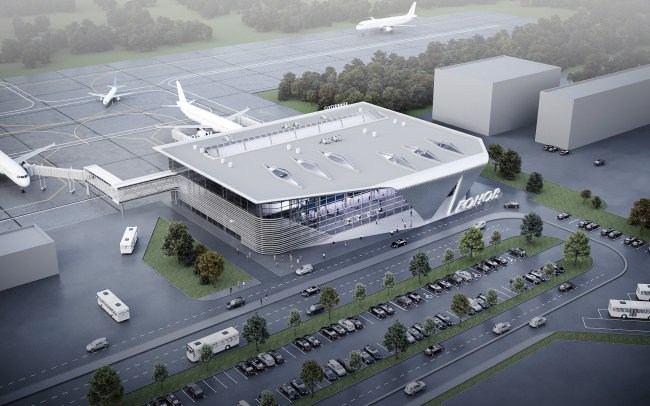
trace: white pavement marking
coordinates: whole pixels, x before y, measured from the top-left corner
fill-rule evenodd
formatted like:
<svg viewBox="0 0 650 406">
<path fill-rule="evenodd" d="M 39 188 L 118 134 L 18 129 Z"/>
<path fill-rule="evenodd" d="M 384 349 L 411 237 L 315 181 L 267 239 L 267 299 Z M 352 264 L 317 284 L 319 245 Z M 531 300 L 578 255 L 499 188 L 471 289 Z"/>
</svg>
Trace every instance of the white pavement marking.
<svg viewBox="0 0 650 406">
<path fill-rule="evenodd" d="M 220 384 L 226 388 L 228 387 L 215 376 L 212 377 L 220 383 Z"/>
<path fill-rule="evenodd" d="M 215 392 L 213 393 L 217 393 L 218 392 L 203 379 L 202 381 L 212 390 Z"/>
</svg>

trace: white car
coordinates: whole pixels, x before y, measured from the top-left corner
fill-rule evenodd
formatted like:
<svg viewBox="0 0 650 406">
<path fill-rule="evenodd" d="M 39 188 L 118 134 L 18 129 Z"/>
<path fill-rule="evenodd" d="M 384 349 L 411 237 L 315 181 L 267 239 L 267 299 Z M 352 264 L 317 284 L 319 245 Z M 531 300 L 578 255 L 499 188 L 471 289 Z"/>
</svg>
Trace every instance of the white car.
<svg viewBox="0 0 650 406">
<path fill-rule="evenodd" d="M 474 310 L 477 313 L 482 311 L 483 309 L 483 307 L 475 300 L 471 298 L 468 298 L 470 305 Z"/>
<path fill-rule="evenodd" d="M 544 317 L 538 316 L 540 317 L 535 317 L 529 321 L 529 325 L 534 328 L 536 328 L 542 325 L 546 324 L 547 319 Z"/>
<path fill-rule="evenodd" d="M 404 389 L 405 393 L 409 395 L 414 395 L 418 392 L 426 389 L 426 386 L 424 382 L 420 381 L 415 381 L 407 384 Z"/>
<path fill-rule="evenodd" d="M 477 228 L 477 229 L 482 230 L 486 228 L 486 222 L 484 221 L 480 221 L 473 225 Z"/>
<path fill-rule="evenodd" d="M 467 271 L 461 270 L 460 271 L 456 271 L 455 274 L 459 276 L 465 280 L 465 281 L 469 281 L 473 279 L 472 275 Z"/>
<path fill-rule="evenodd" d="M 344 319 L 342 319 L 338 321 L 338 324 L 344 328 L 349 332 L 357 331 L 356 330 L 355 324 L 350 321 L 351 320 Z"/>
<path fill-rule="evenodd" d="M 507 322 L 503 323 L 499 323 L 493 327 L 493 332 L 497 334 L 501 334 L 510 330 L 511 327 L 509 323 Z"/>
<path fill-rule="evenodd" d="M 301 276 L 312 272 L 313 270 L 313 266 L 310 264 L 305 264 L 298 268 L 295 272 L 298 276 Z"/>
</svg>

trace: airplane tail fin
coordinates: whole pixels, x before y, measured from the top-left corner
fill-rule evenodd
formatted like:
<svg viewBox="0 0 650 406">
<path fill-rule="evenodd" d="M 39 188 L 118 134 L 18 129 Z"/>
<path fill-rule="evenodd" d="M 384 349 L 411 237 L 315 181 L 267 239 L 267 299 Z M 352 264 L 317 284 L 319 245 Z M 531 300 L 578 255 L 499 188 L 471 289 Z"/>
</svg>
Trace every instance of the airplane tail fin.
<svg viewBox="0 0 650 406">
<path fill-rule="evenodd" d="M 179 82 L 177 81 L 176 80 L 178 94 L 180 103 L 183 104 L 188 104 L 188 102 L 185 96 L 181 86 Z"/>
<path fill-rule="evenodd" d="M 115 89 L 121 88 L 127 86 L 125 85 L 117 86 L 116 77 L 114 79 L 114 85 L 110 86 L 112 85 L 107 85 L 107 87 L 112 88 L 117 88 Z"/>
<path fill-rule="evenodd" d="M 407 15 L 411 17 L 415 17 L 416 2 L 414 2 L 411 7 Z"/>
</svg>

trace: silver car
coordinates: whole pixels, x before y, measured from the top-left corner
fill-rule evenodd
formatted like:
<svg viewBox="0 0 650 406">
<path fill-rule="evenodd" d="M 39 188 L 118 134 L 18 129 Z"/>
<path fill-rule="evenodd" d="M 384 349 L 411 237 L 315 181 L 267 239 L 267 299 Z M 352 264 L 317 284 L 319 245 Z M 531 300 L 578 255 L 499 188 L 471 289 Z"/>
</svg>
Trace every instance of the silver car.
<svg viewBox="0 0 650 406">
<path fill-rule="evenodd" d="M 93 341 L 89 344 L 86 347 L 87 351 L 93 353 L 98 350 L 104 348 L 102 349 L 107 349 L 109 345 L 108 339 L 104 338 L 100 338 Z"/>
<path fill-rule="evenodd" d="M 540 317 L 535 317 L 529 321 L 529 325 L 534 328 L 536 328 L 542 325 L 546 324 L 547 319 L 544 317 L 538 316 Z"/>
<path fill-rule="evenodd" d="M 274 358 L 270 355 L 266 353 L 260 353 L 262 354 L 258 354 L 257 359 L 259 360 L 267 367 L 276 366 Z"/>
<path fill-rule="evenodd" d="M 420 381 L 414 381 L 407 384 L 404 389 L 405 393 L 409 395 L 414 395 L 418 392 L 426 389 L 426 386 L 424 382 Z"/>
<path fill-rule="evenodd" d="M 305 264 L 298 268 L 295 272 L 298 276 L 301 276 L 312 272 L 313 270 L 313 266 L 310 264 Z"/>
<path fill-rule="evenodd" d="M 347 372 L 343 366 L 340 363 L 333 359 L 332 359 L 328 361 L 327 366 L 331 369 L 340 377 L 346 376 Z"/>
</svg>

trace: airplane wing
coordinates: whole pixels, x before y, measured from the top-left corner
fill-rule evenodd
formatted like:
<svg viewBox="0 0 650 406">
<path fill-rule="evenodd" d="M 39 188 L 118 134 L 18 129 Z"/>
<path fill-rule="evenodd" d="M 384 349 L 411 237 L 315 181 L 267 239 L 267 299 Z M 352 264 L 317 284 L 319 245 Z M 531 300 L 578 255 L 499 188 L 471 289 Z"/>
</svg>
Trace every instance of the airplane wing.
<svg viewBox="0 0 650 406">
<path fill-rule="evenodd" d="M 413 27 L 416 25 L 392 25 L 389 27 Z"/>
<path fill-rule="evenodd" d="M 88 93 L 89 95 L 98 96 L 104 98 L 102 97 L 106 97 L 106 94 L 92 93 Z"/>
<path fill-rule="evenodd" d="M 251 109 L 247 108 L 243 110 L 227 117 L 225 118 L 231 121 L 233 121 L 250 110 Z"/>
<path fill-rule="evenodd" d="M 136 92 L 129 92 L 131 93 L 115 94 L 114 97 L 117 97 L 115 98 L 120 97 L 121 97 L 133 94 Z"/>
<path fill-rule="evenodd" d="M 20 164 L 25 161 L 37 155 L 54 146 L 56 144 L 54 143 L 51 144 L 45 147 L 37 149 L 13 159 L 16 163 Z"/>
<path fill-rule="evenodd" d="M 208 128 L 212 130 L 213 126 L 196 124 L 193 125 L 156 125 L 156 128 L 174 128 L 181 129 L 179 128 L 197 129 L 201 129 Z"/>
</svg>

